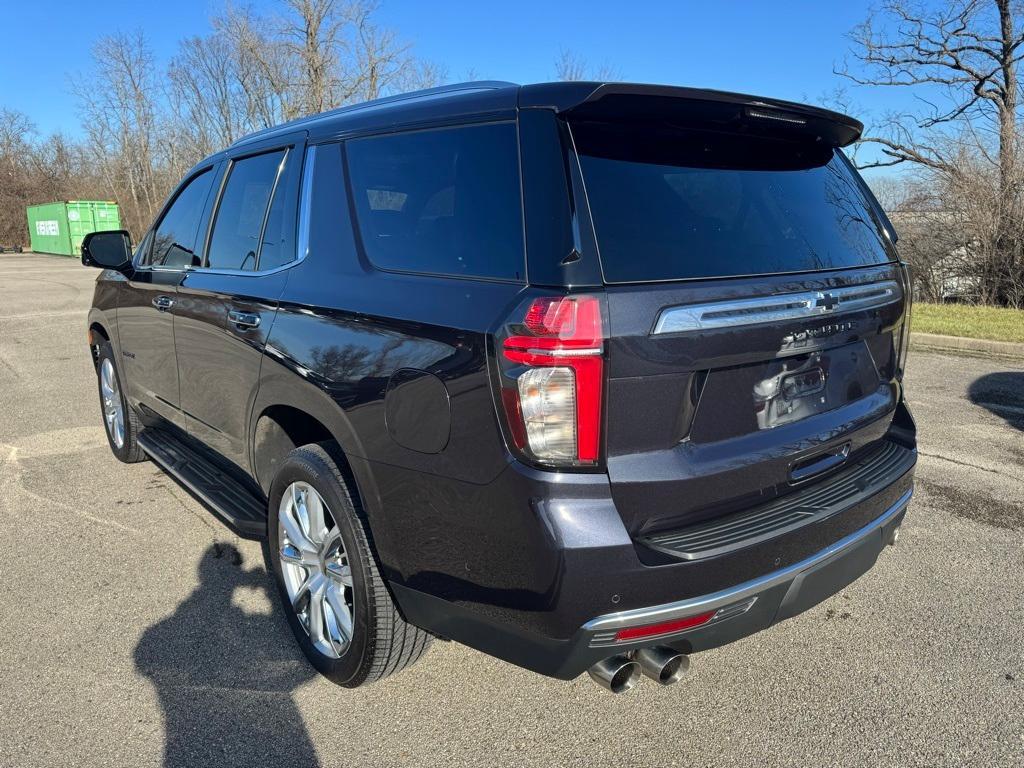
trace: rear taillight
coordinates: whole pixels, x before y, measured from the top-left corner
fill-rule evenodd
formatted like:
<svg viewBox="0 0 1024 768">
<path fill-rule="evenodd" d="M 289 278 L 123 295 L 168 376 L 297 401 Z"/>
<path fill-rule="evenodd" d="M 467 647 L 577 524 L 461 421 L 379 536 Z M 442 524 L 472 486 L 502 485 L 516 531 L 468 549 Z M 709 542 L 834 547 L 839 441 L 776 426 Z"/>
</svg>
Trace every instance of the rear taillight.
<svg viewBox="0 0 1024 768">
<path fill-rule="evenodd" d="M 507 334 L 499 338 L 501 400 L 511 438 L 516 447 L 538 463 L 559 466 L 594 466 L 600 457 L 600 431 L 602 404 L 604 339 L 600 300 L 592 296 L 567 296 L 535 299 L 526 308 L 520 319 L 507 327 Z"/>
<path fill-rule="evenodd" d="M 901 267 L 903 279 L 904 313 L 902 326 L 900 330 L 899 343 L 897 350 L 897 366 L 896 375 L 897 379 L 902 380 L 906 366 L 909 350 L 911 329 L 912 295 L 912 284 L 908 266 L 904 263 Z"/>
</svg>

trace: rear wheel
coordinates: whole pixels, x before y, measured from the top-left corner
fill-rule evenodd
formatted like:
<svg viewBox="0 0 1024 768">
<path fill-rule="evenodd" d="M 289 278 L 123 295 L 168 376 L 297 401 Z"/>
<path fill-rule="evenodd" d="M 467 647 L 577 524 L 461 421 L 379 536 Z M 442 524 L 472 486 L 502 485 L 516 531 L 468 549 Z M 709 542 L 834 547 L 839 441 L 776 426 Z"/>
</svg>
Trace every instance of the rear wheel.
<svg viewBox="0 0 1024 768">
<path fill-rule="evenodd" d="M 99 393 L 106 434 L 111 451 L 121 462 L 134 463 L 144 460 L 146 456 L 137 442 L 139 427 L 137 416 L 128 404 L 122 387 L 112 348 L 109 342 L 103 342 L 98 349 L 97 370 Z"/>
<path fill-rule="evenodd" d="M 431 636 L 401 619 L 376 565 L 366 523 L 356 496 L 324 446 L 310 445 L 292 451 L 284 461 L 272 485 L 268 513 L 268 536 L 263 547 L 268 569 L 273 573 L 288 621 L 303 652 L 318 671 L 340 686 L 355 687 L 385 677 L 414 663 L 427 649 Z"/>
</svg>

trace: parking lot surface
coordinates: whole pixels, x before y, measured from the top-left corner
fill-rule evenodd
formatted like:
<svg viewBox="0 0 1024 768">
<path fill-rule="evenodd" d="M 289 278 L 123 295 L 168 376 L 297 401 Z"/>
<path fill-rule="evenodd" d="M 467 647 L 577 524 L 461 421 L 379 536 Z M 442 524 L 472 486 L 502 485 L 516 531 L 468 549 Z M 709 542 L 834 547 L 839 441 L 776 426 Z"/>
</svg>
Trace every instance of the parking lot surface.
<svg viewBox="0 0 1024 768">
<path fill-rule="evenodd" d="M 437 642 L 418 666 L 378 684 L 350 692 L 311 674 L 271 598 L 258 543 L 237 539 L 152 462 L 123 466 L 110 455 L 102 429 L 94 374 L 86 351 L 85 326 L 95 273 L 69 258 L 0 254 L 0 522 L 3 532 L 0 576 L 0 766 L 307 765 L 635 766 L 1024 765 L 1024 364 L 916 353 L 908 373 L 908 393 L 920 428 L 919 484 L 897 547 L 886 549 L 873 571 L 811 611 L 751 638 L 694 657 L 691 676 L 669 689 L 645 682 L 627 696 L 610 696 L 584 676 L 569 684 L 542 678 L 453 643 Z"/>
</svg>

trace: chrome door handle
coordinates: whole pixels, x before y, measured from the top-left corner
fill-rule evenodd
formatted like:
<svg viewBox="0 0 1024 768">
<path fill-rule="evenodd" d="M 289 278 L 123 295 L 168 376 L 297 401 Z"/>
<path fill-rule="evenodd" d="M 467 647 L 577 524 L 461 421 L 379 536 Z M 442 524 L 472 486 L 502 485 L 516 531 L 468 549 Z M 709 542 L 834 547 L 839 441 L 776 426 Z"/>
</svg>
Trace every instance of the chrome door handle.
<svg viewBox="0 0 1024 768">
<path fill-rule="evenodd" d="M 153 306 L 160 311 L 167 311 L 175 304 L 174 299 L 168 296 L 163 295 L 155 297 L 152 301 Z"/>
<path fill-rule="evenodd" d="M 258 327 L 260 323 L 260 316 L 255 313 L 244 312 L 231 309 L 228 313 L 228 317 L 231 323 L 241 330 L 250 330 Z"/>
</svg>

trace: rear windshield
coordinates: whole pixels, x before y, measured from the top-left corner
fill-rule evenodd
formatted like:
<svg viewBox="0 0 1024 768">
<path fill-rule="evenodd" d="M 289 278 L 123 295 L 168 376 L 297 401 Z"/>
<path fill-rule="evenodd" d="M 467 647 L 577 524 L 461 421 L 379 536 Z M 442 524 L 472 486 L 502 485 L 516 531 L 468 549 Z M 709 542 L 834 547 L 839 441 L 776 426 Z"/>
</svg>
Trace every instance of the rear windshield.
<svg viewBox="0 0 1024 768">
<path fill-rule="evenodd" d="M 596 231 L 605 280 L 610 283 L 655 281 L 812 271 L 872 265 L 892 261 L 894 256 L 880 219 L 857 176 L 835 149 L 768 138 L 693 130 L 666 126 L 577 123 L 572 128 Z"/>
</svg>

